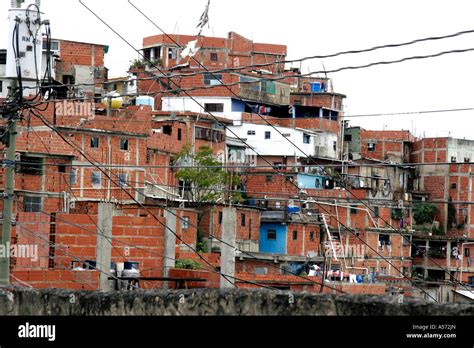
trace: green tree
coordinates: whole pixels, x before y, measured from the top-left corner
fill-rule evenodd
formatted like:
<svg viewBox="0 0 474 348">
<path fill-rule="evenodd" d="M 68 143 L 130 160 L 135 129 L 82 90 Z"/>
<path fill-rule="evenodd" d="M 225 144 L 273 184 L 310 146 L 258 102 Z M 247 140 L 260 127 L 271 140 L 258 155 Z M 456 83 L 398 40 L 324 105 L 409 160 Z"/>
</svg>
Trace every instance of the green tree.
<svg viewBox="0 0 474 348">
<path fill-rule="evenodd" d="M 427 223 L 433 223 L 435 217 L 438 212 L 438 209 L 436 205 L 428 203 L 419 203 L 413 205 L 413 217 L 416 223 L 417 224 L 421 225 Z"/>
<path fill-rule="evenodd" d="M 234 202 L 238 202 L 242 199 L 240 193 L 234 194 L 226 195 L 226 187 L 232 190 L 240 185 L 240 180 L 239 176 L 233 173 L 228 173 L 222 168 L 222 164 L 213 154 L 212 148 L 205 146 L 200 147 L 198 151 L 193 153 L 191 146 L 186 145 L 177 156 L 176 161 L 179 166 L 184 166 L 177 171 L 177 178 L 183 181 L 185 189 L 189 196 L 188 197 L 192 202 L 201 203 L 214 203 L 221 199 L 223 200 L 230 199 Z"/>
</svg>

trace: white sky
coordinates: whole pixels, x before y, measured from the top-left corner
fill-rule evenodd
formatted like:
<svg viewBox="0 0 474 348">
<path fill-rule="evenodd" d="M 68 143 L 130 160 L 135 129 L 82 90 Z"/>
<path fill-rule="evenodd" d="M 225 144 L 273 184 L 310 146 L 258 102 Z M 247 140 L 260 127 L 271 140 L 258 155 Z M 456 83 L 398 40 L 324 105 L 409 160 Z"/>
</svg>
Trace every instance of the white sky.
<svg viewBox="0 0 474 348">
<path fill-rule="evenodd" d="M 474 28 L 474 1 L 466 0 L 449 1 L 443 0 L 384 0 L 329 0 L 323 1 L 305 0 L 278 1 L 274 0 L 211 0 L 210 25 L 203 33 L 207 36 L 226 36 L 229 31 L 234 31 L 257 42 L 283 44 L 288 45 L 288 58 L 292 59 L 319 54 L 327 54 L 343 50 L 367 48 L 377 45 L 402 42 L 424 37 L 443 35 Z M 347 115 L 461 108 L 474 107 L 473 87 L 474 79 L 474 51 L 430 59 L 331 74 L 336 92 L 347 94 L 346 111 Z M 51 23 L 53 37 L 111 45 L 106 58 L 106 66 L 111 69 L 110 77 L 123 75 L 137 54 L 75 0 L 42 0 L 42 10 Z M 474 139 L 473 111 L 451 113 L 355 118 L 351 120 L 351 125 L 360 125 L 369 129 L 416 129 L 416 135 L 465 137 Z M 208 0 L 159 1 L 155 0 L 131 0 L 169 33 L 197 34 L 196 26 Z M 137 48 L 141 48 L 142 38 L 160 33 L 124 0 L 82 0 Z M 329 70 L 344 66 L 364 64 L 381 60 L 391 60 L 413 55 L 423 55 L 448 50 L 474 47 L 474 33 L 458 38 L 324 60 L 324 66 Z M 7 13 L 10 1 L 2 0 L 0 6 L 3 22 L 0 45 L 6 47 Z M 322 69 L 322 61 L 315 60 L 303 65 L 303 73 Z"/>
</svg>

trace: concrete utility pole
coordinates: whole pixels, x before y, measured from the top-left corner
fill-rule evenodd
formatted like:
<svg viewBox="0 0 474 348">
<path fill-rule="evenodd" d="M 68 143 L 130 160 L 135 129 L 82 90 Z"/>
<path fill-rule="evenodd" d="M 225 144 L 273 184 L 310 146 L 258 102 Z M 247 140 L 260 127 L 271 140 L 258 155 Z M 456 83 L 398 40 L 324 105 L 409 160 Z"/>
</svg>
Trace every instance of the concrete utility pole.
<svg viewBox="0 0 474 348">
<path fill-rule="evenodd" d="M 164 216 L 166 220 L 165 235 L 165 247 L 164 270 L 164 277 L 169 277 L 169 270 L 175 267 L 176 251 L 176 224 L 177 220 L 176 213 L 169 211 L 165 211 Z M 168 288 L 168 282 L 166 281 L 163 285 L 164 288 Z"/>
<path fill-rule="evenodd" d="M 5 136 L 7 148 L 5 162 L 5 186 L 3 196 L 3 210 L 2 233 L 1 243 L 4 251 L 3 257 L 0 257 L 0 285 L 6 286 L 10 285 L 10 253 L 11 231 L 13 219 L 12 213 L 15 185 L 14 181 L 15 171 L 16 143 L 17 134 L 16 119 L 16 114 L 9 115 L 11 124 L 7 128 L 8 132 Z M 11 96 L 14 96 L 17 88 L 17 85 L 16 81 L 11 81 Z"/>
<path fill-rule="evenodd" d="M 110 275 L 111 265 L 112 221 L 114 213 L 114 205 L 111 203 L 99 203 L 98 210 L 98 235 L 97 237 L 96 266 L 99 272 L 99 287 L 100 291 L 110 291 L 110 283 L 108 279 Z"/>
<path fill-rule="evenodd" d="M 234 246 L 236 245 L 236 219 L 237 213 L 235 208 L 223 208 L 222 240 L 225 243 L 221 243 L 221 273 L 227 275 L 228 277 L 220 276 L 220 288 L 234 288 L 235 262 L 235 250 Z"/>
</svg>

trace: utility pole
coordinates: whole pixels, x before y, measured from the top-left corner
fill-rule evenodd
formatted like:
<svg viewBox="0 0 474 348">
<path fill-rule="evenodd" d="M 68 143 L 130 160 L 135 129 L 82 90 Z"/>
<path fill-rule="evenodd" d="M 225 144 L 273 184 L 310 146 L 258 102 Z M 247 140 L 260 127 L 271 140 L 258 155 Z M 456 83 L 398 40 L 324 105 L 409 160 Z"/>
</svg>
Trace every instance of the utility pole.
<svg viewBox="0 0 474 348">
<path fill-rule="evenodd" d="M 1 245 L 4 249 L 4 253 L 3 257 L 0 257 L 0 286 L 6 286 L 10 285 L 10 253 L 11 231 L 13 219 L 12 215 L 13 202 L 15 186 L 14 182 L 15 168 L 16 147 L 17 129 L 16 125 L 17 119 L 16 120 L 17 115 L 13 113 L 9 115 L 9 125 L 7 125 L 4 143 L 7 147 L 6 156 L 4 163 L 5 173 L 5 186 L 3 196 L 3 211 L 2 232 Z M 11 83 L 11 88 L 10 92 L 12 97 L 16 94 L 17 84 L 14 79 Z"/>
<path fill-rule="evenodd" d="M 99 287 L 100 291 L 110 291 L 110 283 L 108 279 L 110 274 L 111 266 L 112 229 L 114 210 L 114 205 L 110 203 L 99 203 L 98 212 L 98 229 L 96 257 L 96 266 L 99 271 Z"/>
<path fill-rule="evenodd" d="M 235 279 L 233 278 L 235 273 L 235 248 L 231 246 L 236 245 L 236 208 L 226 207 L 223 210 L 222 239 L 224 243 L 221 243 L 221 273 L 225 275 L 220 277 L 220 289 L 229 288 L 233 288 L 234 286 Z"/>
</svg>

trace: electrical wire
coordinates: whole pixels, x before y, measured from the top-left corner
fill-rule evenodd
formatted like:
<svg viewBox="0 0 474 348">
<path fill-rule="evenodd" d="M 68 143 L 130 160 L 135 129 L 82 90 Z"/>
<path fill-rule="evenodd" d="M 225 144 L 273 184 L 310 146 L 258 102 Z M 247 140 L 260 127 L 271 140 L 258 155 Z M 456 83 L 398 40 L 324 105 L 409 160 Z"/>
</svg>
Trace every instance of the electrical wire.
<svg viewBox="0 0 474 348">
<path fill-rule="evenodd" d="M 414 59 L 422 59 L 430 57 L 435 57 L 443 55 L 448 53 L 448 51 L 435 54 L 424 56 L 416 56 L 403 58 L 395 61 L 390 61 L 371 63 L 364 66 L 359 66 L 347 67 L 338 69 L 331 71 L 326 71 L 326 73 L 357 69 L 363 67 L 367 67 L 384 64 L 391 64 L 397 62 L 402 62 Z M 295 148 L 302 153 L 306 158 L 311 158 L 293 142 L 282 134 L 276 127 L 258 113 L 255 114 L 260 117 L 271 127 L 275 130 L 284 138 Z M 167 34 L 155 23 L 151 19 L 128 0 L 129 3 L 135 8 L 148 20 L 153 24 L 160 30 L 169 38 L 177 44 L 175 40 L 174 40 Z M 230 92 L 238 98 L 240 97 L 232 90 L 228 87 L 233 84 L 226 84 L 225 86 L 229 92 Z M 193 57 L 190 57 L 204 69 L 209 73 L 209 70 Z M 217 80 L 222 83 L 221 79 L 212 74 L 212 76 Z M 302 73 L 299 77 L 308 76 L 308 75 Z M 350 193 L 356 197 L 351 191 L 346 188 Z M 458 52 L 452 51 L 449 53 L 460 53 Z M 269 79 L 272 80 L 281 79 L 280 77 L 275 79 Z M 468 50 L 470 51 L 474 50 L 474 48 Z M 404 276 L 403 272 L 399 272 Z M 221 85 L 215 85 L 218 86 L 223 86 Z M 249 104 L 244 101 L 247 105 Z M 243 140 L 238 137 L 241 141 Z"/>
<path fill-rule="evenodd" d="M 104 24 L 118 36 L 132 48 L 143 57 L 146 58 L 136 49 L 125 39 L 101 18 L 80 0 L 79 0 L 79 4 L 80 3 L 87 9 L 98 19 Z M 186 92 L 187 95 L 194 101 L 199 105 L 202 107 L 198 101 Z M 225 125 L 222 125 L 225 127 L 238 138 L 246 144 L 243 140 L 234 133 Z M 218 121 L 218 119 L 211 113 L 207 111 L 206 112 Z M 252 149 L 257 155 L 261 157 L 254 149 Z M 179 87 L 175 82 L 170 80 L 170 82 L 172 82 Z M 152 64 L 156 67 L 156 66 L 153 62 L 149 62 Z M 157 69 L 160 71 L 158 67 Z"/>
</svg>

